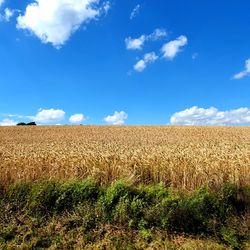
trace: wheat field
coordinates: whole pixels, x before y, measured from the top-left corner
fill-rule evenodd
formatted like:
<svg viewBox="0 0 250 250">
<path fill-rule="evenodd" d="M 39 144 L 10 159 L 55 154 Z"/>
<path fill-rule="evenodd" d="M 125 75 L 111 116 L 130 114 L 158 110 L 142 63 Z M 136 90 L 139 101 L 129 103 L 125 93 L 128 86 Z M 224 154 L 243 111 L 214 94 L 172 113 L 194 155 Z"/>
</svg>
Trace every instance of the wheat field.
<svg viewBox="0 0 250 250">
<path fill-rule="evenodd" d="M 236 183 L 239 187 L 250 183 L 250 127 L 183 127 L 161 126 L 54 126 L 47 127 L 39 126 L 37 127 L 0 127 L 0 182 L 5 186 L 22 181 L 81 179 L 88 177 L 95 178 L 101 185 L 122 179 L 137 184 L 163 183 L 167 186 L 182 188 L 188 190 L 193 190 L 201 186 L 207 186 L 213 189 L 227 182 Z"/>
</svg>

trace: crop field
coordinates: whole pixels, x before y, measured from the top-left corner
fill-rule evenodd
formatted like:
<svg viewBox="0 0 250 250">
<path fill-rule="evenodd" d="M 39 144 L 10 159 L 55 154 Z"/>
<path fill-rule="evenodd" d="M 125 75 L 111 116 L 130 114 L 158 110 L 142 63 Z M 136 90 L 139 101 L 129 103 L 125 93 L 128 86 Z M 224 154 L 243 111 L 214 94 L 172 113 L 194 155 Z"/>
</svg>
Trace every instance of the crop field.
<svg viewBox="0 0 250 250">
<path fill-rule="evenodd" d="M 205 185 L 212 188 L 228 182 L 234 183 L 240 186 L 250 183 L 250 127 L 138 127 L 114 127 L 80 126 L 74 127 L 67 126 L 63 127 L 5 127 L 0 128 L 0 181 L 5 185 L 22 181 L 33 181 L 45 179 L 82 179 L 90 176 L 102 184 L 106 184 L 121 179 L 141 184 L 158 183 L 162 182 L 167 186 L 182 188 L 192 190 Z"/>
<path fill-rule="evenodd" d="M 0 127 L 0 249 L 205 249 L 250 249 L 250 127 L 185 127 L 163 126 L 52 126 L 48 127 L 39 126 L 35 127 Z"/>
</svg>

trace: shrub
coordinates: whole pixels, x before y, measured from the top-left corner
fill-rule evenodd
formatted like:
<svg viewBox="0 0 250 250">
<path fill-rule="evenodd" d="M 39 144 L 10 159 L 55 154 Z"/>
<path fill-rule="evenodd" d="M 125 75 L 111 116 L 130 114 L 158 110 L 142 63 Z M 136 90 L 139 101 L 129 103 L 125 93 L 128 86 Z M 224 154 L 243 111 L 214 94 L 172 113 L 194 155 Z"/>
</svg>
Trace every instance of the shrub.
<svg viewBox="0 0 250 250">
<path fill-rule="evenodd" d="M 120 181 L 113 184 L 109 187 L 106 190 L 99 200 L 99 204 L 103 207 L 105 213 L 108 220 L 111 220 L 113 216 L 112 213 L 115 208 L 120 201 L 124 201 L 122 202 L 125 203 L 130 200 L 131 200 L 131 198 L 137 194 L 135 188 L 134 188 L 130 185 L 124 182 Z"/>
<path fill-rule="evenodd" d="M 31 214 L 38 216 L 45 216 L 52 215 L 56 205 L 56 202 L 60 195 L 60 184 L 55 182 L 47 181 L 49 182 L 42 182 L 34 185 L 32 189 L 30 194 L 29 199 L 28 209 Z"/>
<path fill-rule="evenodd" d="M 6 192 L 4 192 L 3 197 L 5 204 L 9 204 L 11 205 L 11 209 L 14 213 L 14 211 L 18 211 L 26 206 L 28 199 L 29 194 L 30 196 L 30 192 L 32 187 L 30 183 L 18 183 L 10 186 Z"/>
<path fill-rule="evenodd" d="M 60 190 L 57 199 L 55 203 L 55 211 L 57 212 L 61 212 L 65 210 L 70 210 L 77 206 L 78 205 L 86 201 L 88 202 L 92 202 L 96 201 L 99 195 L 99 188 L 95 182 L 91 180 L 87 179 L 87 180 L 75 182 L 67 182 L 60 187 Z"/>
</svg>

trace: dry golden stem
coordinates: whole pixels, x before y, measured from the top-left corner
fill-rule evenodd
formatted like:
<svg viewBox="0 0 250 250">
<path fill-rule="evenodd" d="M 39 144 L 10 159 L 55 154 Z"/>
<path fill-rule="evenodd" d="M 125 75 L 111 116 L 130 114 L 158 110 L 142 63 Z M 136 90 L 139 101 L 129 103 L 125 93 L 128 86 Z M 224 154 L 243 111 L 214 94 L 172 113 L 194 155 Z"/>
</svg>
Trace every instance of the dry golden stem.
<svg viewBox="0 0 250 250">
<path fill-rule="evenodd" d="M 177 187 L 192 190 L 201 186 L 207 186 L 211 188 L 215 188 L 224 183 L 229 182 L 242 186 L 250 183 L 250 127 L 202 127 L 142 126 L 136 127 L 116 126 L 89 126 L 39 127 L 0 127 L 0 181 L 2 185 L 7 186 L 11 183 L 22 181 L 32 181 L 48 179 L 82 179 L 88 177 L 94 178 L 102 184 L 110 183 L 119 179 L 126 179 L 136 183 L 157 183 L 162 182 L 169 186 Z"/>
</svg>

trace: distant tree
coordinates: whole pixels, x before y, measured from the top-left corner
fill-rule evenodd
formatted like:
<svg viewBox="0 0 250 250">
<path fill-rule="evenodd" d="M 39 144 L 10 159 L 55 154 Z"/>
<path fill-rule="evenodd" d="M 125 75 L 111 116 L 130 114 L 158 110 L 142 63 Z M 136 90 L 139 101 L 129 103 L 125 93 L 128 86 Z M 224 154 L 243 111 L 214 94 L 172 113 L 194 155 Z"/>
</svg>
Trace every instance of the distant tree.
<svg viewBox="0 0 250 250">
<path fill-rule="evenodd" d="M 21 122 L 16 125 L 18 126 L 26 126 L 26 123 L 22 122 Z"/>
<path fill-rule="evenodd" d="M 25 122 L 21 122 L 16 125 L 18 126 L 36 126 L 36 123 L 35 122 L 23 123 Z"/>
<path fill-rule="evenodd" d="M 34 122 L 30 122 L 25 125 L 29 126 L 36 126 L 36 123 Z"/>
</svg>

